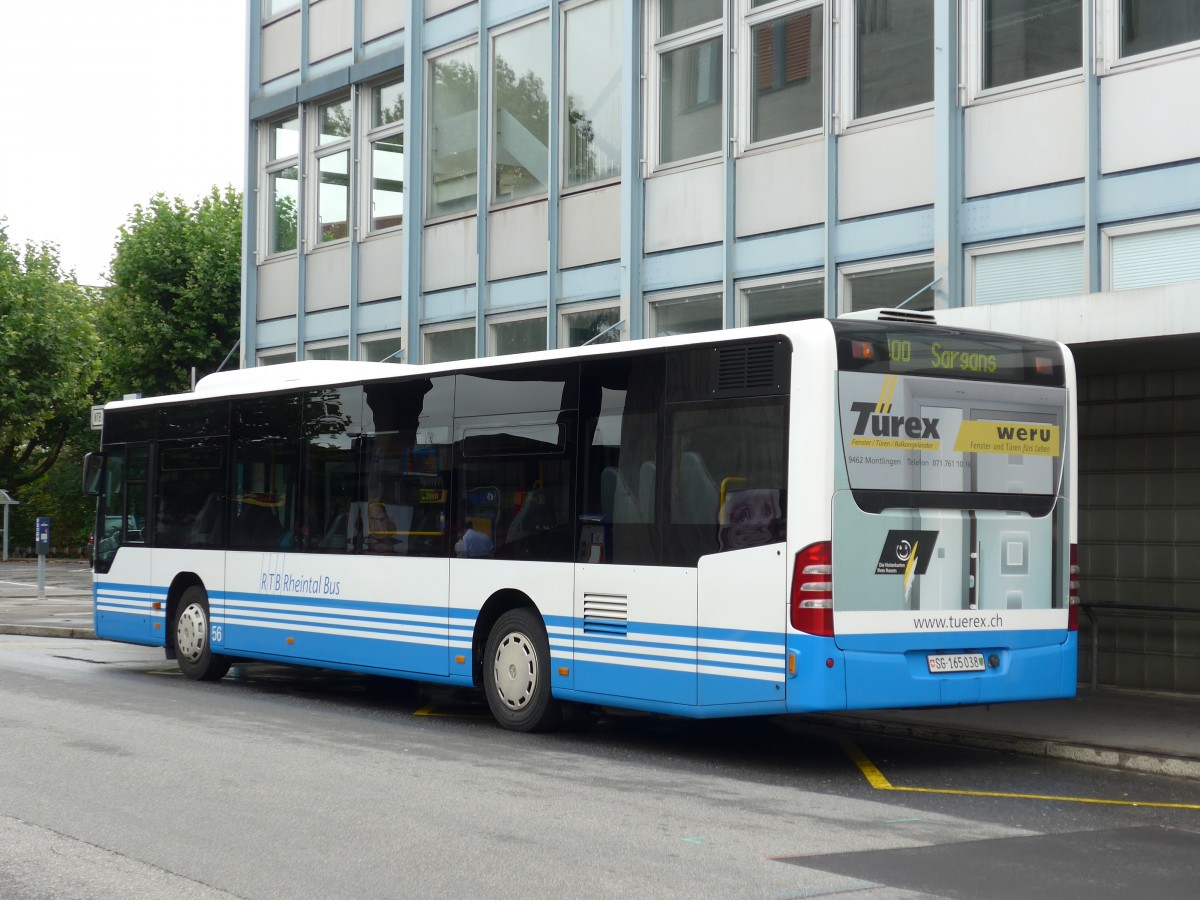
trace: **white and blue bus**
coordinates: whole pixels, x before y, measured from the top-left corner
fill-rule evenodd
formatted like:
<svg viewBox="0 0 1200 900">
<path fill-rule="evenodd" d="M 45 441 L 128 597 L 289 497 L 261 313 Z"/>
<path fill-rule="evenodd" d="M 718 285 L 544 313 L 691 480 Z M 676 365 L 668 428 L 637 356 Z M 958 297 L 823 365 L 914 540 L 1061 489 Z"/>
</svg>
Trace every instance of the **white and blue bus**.
<svg viewBox="0 0 1200 900">
<path fill-rule="evenodd" d="M 1068 350 L 1054 342 L 940 327 L 929 314 L 877 312 L 866 318 L 812 321 L 426 366 L 314 361 L 220 373 L 203 379 L 190 394 L 113 402 L 105 407 L 101 450 L 86 461 L 86 490 L 99 497 L 94 568 L 95 632 L 100 638 L 161 647 L 193 679 L 219 680 L 234 662 L 261 660 L 481 688 L 498 722 L 514 731 L 551 729 L 570 703 L 704 717 L 984 703 L 1073 696 L 1076 682 L 1074 366 Z"/>
</svg>

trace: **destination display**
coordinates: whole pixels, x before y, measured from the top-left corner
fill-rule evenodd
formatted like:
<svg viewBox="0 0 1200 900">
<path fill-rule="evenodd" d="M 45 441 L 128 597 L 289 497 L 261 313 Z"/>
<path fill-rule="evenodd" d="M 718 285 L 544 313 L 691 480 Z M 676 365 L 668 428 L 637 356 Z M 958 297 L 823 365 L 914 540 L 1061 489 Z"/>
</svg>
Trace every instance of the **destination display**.
<svg viewBox="0 0 1200 900">
<path fill-rule="evenodd" d="M 839 368 L 844 371 L 872 372 L 882 374 L 914 375 L 1061 386 L 1065 382 L 1061 349 L 1053 342 L 1022 340 L 980 332 L 933 330 L 878 323 L 855 322 L 850 326 L 834 322 L 838 335 Z"/>
</svg>

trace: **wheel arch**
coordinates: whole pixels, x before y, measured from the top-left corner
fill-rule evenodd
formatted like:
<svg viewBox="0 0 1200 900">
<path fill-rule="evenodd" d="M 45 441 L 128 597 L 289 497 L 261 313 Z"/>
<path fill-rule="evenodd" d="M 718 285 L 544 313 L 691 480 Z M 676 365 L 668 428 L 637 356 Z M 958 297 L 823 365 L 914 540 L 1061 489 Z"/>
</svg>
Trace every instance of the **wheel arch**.
<svg viewBox="0 0 1200 900">
<path fill-rule="evenodd" d="M 183 595 L 189 588 L 197 586 L 204 590 L 207 596 L 207 589 L 202 579 L 195 572 L 181 572 L 175 576 L 168 590 L 166 604 L 165 616 L 166 624 L 166 641 L 165 648 L 168 659 L 176 659 L 176 654 L 174 630 L 172 624 L 178 611 L 178 605 Z"/>
<path fill-rule="evenodd" d="M 482 687 L 483 683 L 482 677 L 485 653 L 488 638 L 497 620 L 508 611 L 518 608 L 528 608 L 541 619 L 544 627 L 544 619 L 531 598 L 522 591 L 515 589 L 501 589 L 492 594 L 484 604 L 476 620 L 472 638 L 472 681 L 475 687 Z"/>
</svg>

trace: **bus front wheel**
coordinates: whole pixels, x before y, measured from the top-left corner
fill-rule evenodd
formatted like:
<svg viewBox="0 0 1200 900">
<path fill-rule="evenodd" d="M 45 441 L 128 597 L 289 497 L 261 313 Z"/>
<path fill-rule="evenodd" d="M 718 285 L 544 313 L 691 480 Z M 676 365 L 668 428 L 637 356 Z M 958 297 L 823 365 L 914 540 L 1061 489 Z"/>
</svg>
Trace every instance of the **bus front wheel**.
<svg viewBox="0 0 1200 900">
<path fill-rule="evenodd" d="M 173 635 L 177 661 L 182 672 L 190 679 L 205 681 L 219 680 L 227 673 L 231 665 L 229 658 L 213 654 L 209 643 L 210 630 L 209 609 L 206 592 L 202 587 L 195 585 L 186 589 L 179 602 L 173 624 Z"/>
<path fill-rule="evenodd" d="M 550 673 L 550 652 L 545 628 L 540 618 L 529 608 L 517 608 L 502 614 L 488 636 L 483 670 L 485 691 L 491 712 L 502 727 L 519 732 L 548 731 L 558 727 L 562 721 L 561 704 L 551 696 Z"/>
</svg>

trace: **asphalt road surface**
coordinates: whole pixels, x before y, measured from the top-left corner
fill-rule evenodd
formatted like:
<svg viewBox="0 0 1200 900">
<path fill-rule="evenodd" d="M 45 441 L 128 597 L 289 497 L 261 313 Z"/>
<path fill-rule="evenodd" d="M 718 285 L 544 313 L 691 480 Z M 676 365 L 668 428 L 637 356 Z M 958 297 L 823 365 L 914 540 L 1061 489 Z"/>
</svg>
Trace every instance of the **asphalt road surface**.
<svg viewBox="0 0 1200 900">
<path fill-rule="evenodd" d="M 492 722 L 477 694 L 459 691 L 408 691 L 403 683 L 269 666 L 248 666 L 215 685 L 186 681 L 158 651 L 102 642 L 0 636 L 0 895 L 6 898 L 273 897 L 864 897 L 1193 897 L 1200 873 L 1200 784 L 845 732 L 793 719 L 699 722 L 611 713 L 585 731 L 540 736 L 505 733 Z"/>
</svg>

